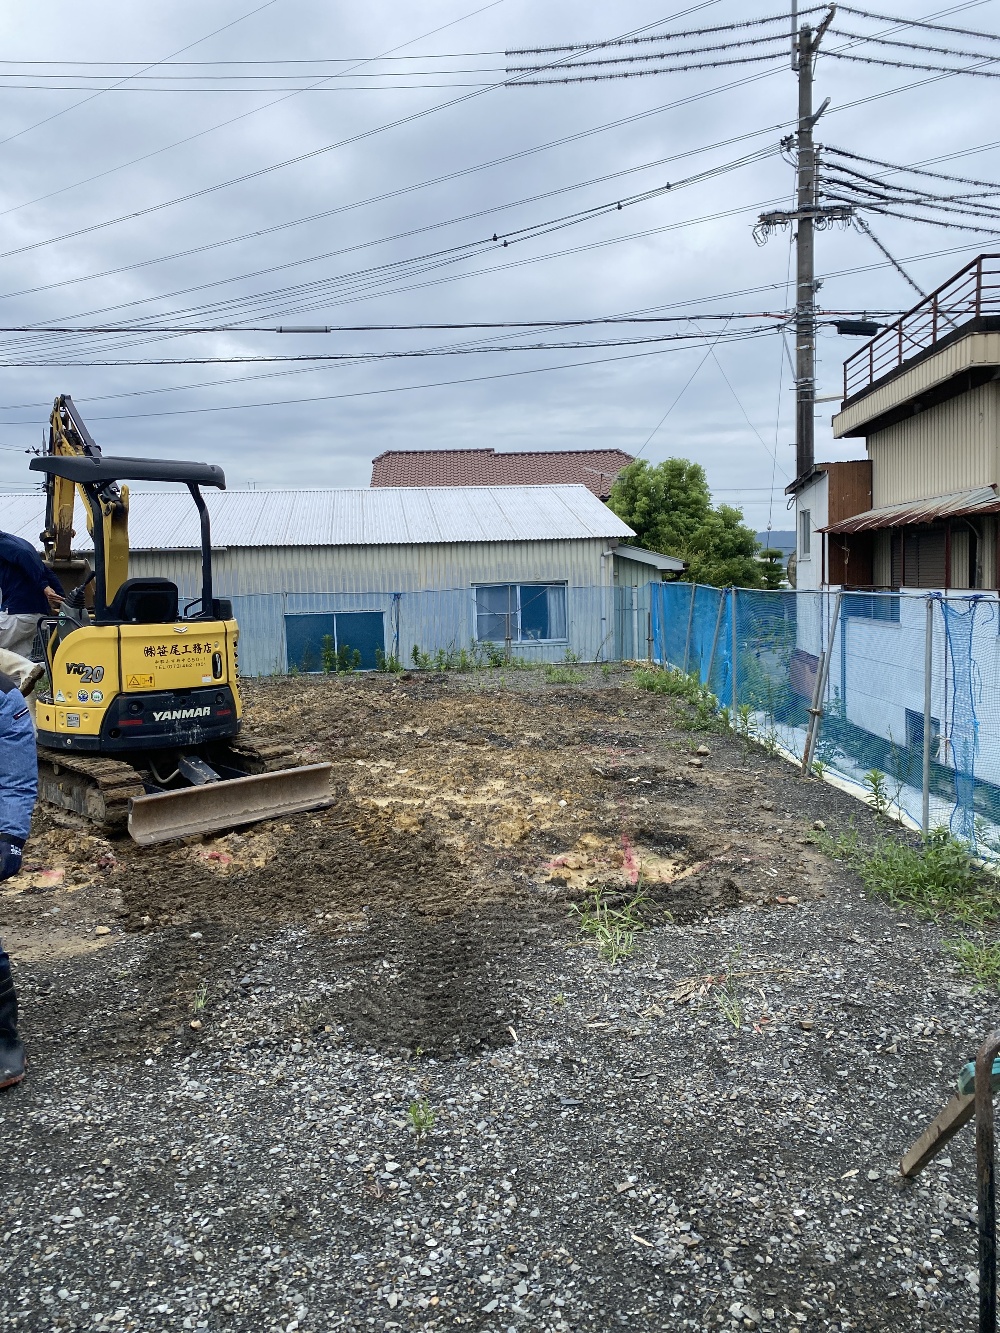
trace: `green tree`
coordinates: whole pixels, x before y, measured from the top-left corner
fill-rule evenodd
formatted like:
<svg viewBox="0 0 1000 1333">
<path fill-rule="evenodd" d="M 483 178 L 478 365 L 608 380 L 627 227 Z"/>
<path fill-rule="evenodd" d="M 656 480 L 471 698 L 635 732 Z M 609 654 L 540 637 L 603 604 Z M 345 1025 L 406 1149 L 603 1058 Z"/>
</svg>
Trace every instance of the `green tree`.
<svg viewBox="0 0 1000 1333">
<path fill-rule="evenodd" d="M 656 465 L 638 459 L 623 470 L 614 483 L 608 503 L 610 508 L 635 530 L 638 542 L 644 547 L 685 560 L 687 568 L 682 577 L 688 581 L 718 586 L 758 587 L 764 582 L 761 565 L 756 558 L 757 545 L 755 533 L 743 523 L 742 510 L 724 504 L 714 509 L 703 467 L 683 459 L 668 459 Z"/>
<path fill-rule="evenodd" d="M 770 589 L 776 589 L 780 588 L 785 577 L 785 559 L 784 554 L 780 549 L 772 548 L 765 548 L 760 551 L 761 562 L 760 569 L 764 587 Z"/>
</svg>

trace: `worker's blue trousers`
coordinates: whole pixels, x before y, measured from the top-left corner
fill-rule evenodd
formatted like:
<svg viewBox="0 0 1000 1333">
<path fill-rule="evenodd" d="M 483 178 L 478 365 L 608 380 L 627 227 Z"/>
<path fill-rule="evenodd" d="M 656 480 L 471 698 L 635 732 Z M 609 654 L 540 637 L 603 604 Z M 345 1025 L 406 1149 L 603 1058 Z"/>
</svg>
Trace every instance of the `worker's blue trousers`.
<svg viewBox="0 0 1000 1333">
<path fill-rule="evenodd" d="M 22 695 L 9 677 L 0 674 L 0 838 L 7 837 L 22 843 L 29 835 L 31 818 L 37 796 L 37 760 L 35 734 L 28 707 Z"/>
</svg>

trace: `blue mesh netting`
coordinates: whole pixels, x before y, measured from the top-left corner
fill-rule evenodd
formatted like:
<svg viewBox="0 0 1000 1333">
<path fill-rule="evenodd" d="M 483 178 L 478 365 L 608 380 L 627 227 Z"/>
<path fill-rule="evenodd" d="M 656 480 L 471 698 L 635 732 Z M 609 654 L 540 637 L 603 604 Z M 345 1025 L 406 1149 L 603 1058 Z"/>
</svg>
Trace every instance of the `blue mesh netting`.
<svg viewBox="0 0 1000 1333">
<path fill-rule="evenodd" d="M 925 733 L 928 729 L 928 827 L 946 826 L 986 854 L 1000 857 L 1000 641 L 997 634 L 997 600 L 994 596 L 843 592 L 839 602 L 833 592 L 694 589 L 688 584 L 659 584 L 650 587 L 654 656 L 659 663 L 694 672 L 757 738 L 777 753 L 802 757 L 812 701 L 825 654 L 829 653 L 828 673 L 821 699 L 823 714 L 814 756 L 817 766 L 862 795 L 870 792 L 873 775 L 894 810 L 918 827 L 923 816 Z M 931 652 L 930 694 L 925 693 L 925 661 Z"/>
<path fill-rule="evenodd" d="M 975 708 L 982 695 L 981 675 L 973 654 L 976 612 L 986 609 L 981 599 L 973 597 L 962 603 L 941 602 L 951 666 L 952 687 L 949 731 L 950 749 L 955 775 L 955 806 L 950 822 L 951 832 L 970 841 L 975 841 L 975 761 L 979 746 L 979 724 Z"/>
</svg>

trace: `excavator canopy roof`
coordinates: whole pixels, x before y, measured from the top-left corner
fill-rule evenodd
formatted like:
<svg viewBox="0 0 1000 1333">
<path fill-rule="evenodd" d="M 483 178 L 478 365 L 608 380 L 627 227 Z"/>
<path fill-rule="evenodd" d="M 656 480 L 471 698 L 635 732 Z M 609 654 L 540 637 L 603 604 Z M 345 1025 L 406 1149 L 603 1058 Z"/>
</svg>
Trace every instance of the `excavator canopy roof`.
<svg viewBox="0 0 1000 1333">
<path fill-rule="evenodd" d="M 48 455 L 31 459 L 28 469 L 62 477 L 75 483 L 97 483 L 123 481 L 167 482 L 192 485 L 205 485 L 225 489 L 225 478 L 223 469 L 215 465 L 177 460 L 160 460 L 103 456 L 98 458 L 82 455 Z"/>
</svg>

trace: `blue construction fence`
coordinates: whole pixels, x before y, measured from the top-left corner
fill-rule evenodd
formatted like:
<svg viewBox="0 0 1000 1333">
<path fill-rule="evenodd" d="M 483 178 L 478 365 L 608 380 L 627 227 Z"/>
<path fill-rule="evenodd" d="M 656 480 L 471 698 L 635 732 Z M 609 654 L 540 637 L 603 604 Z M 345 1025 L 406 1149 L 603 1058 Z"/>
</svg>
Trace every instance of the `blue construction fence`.
<svg viewBox="0 0 1000 1333">
<path fill-rule="evenodd" d="M 893 812 L 913 827 L 946 827 L 992 860 L 1000 856 L 1000 604 L 996 593 L 769 591 L 660 583 L 650 587 L 650 634 L 655 662 L 694 674 L 729 712 L 732 723 L 774 753 L 802 762 L 813 708 L 818 719 L 810 759 L 811 770 L 871 800 L 874 780 Z"/>
</svg>

